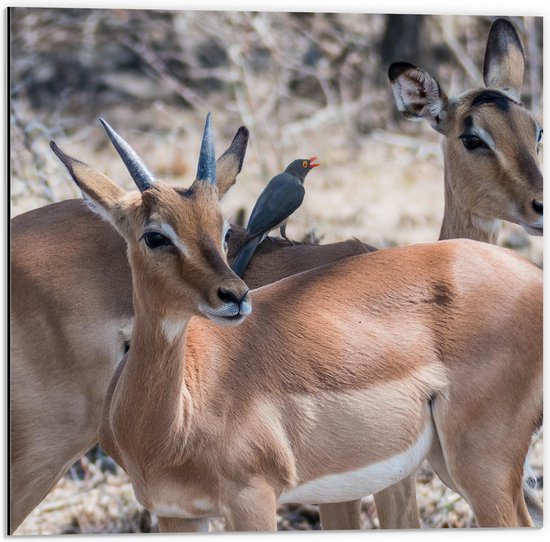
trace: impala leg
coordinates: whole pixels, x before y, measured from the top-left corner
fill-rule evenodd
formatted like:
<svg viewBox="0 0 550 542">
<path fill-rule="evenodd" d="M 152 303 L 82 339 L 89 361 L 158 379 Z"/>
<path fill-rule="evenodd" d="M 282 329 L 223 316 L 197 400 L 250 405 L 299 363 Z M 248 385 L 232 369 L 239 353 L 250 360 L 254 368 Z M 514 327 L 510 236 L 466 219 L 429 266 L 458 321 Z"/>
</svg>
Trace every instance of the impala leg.
<svg viewBox="0 0 550 542">
<path fill-rule="evenodd" d="M 399 482 L 373 495 L 378 515 L 380 527 L 386 529 L 405 529 L 420 528 L 416 498 L 416 475 L 412 474 Z"/>
<path fill-rule="evenodd" d="M 193 519 L 189 519 L 169 517 L 158 517 L 159 531 L 163 533 L 166 532 L 209 532 L 209 518 Z"/>
<path fill-rule="evenodd" d="M 450 453 L 445 444 L 446 456 L 434 461 L 432 455 L 429 460 L 435 471 L 444 483 L 463 497 L 470 505 L 480 527 L 515 527 L 532 525 L 525 502 L 521 485 L 521 468 L 511 469 L 499 463 L 499 459 L 489 455 L 486 461 L 476 461 Z M 447 464 L 443 469 L 439 466 L 444 460 Z M 491 459 L 495 459 L 495 463 L 491 464 Z M 470 453 L 463 448 L 463 453 Z M 453 481 L 448 483 L 448 479 Z"/>
<path fill-rule="evenodd" d="M 512 477 L 510 478 L 502 477 L 491 484 L 486 480 L 481 481 L 468 488 L 470 492 L 466 498 L 469 502 L 480 527 L 509 527 L 532 526 L 523 495 L 521 484 L 514 484 Z M 502 487 L 507 485 L 508 488 Z"/>
<path fill-rule="evenodd" d="M 543 507 L 541 502 L 534 490 L 524 483 L 523 488 L 525 503 L 527 507 L 528 513 L 535 527 L 543 527 Z M 523 511 L 521 505 L 518 510 L 518 514 L 522 515 Z"/>
<path fill-rule="evenodd" d="M 516 513 L 518 521 L 518 525 L 529 526 L 533 522 L 534 526 L 538 527 L 542 527 L 542 504 L 532 489 L 523 484 L 523 498 L 518 497 L 516 507 Z M 464 497 L 463 491 L 459 490 L 452 478 L 448 470 L 439 440 L 435 438 L 434 444 L 430 452 L 429 462 L 433 469 L 441 480 L 446 485 L 451 489 Z"/>
<path fill-rule="evenodd" d="M 92 424 L 88 424 L 83 420 L 79 424 L 67 423 L 69 431 L 76 427 L 80 427 L 80 435 L 66 436 L 67 446 L 60 446 L 59 442 L 65 442 L 62 425 L 56 427 L 51 420 L 40 419 L 37 412 L 37 417 L 42 425 L 30 424 L 26 427 L 33 427 L 26 440 L 21 438 L 23 431 L 15 431 L 12 426 L 11 441 L 12 446 L 10 472 L 10 529 L 12 534 L 38 504 L 48 495 L 57 482 L 76 460 L 92 447 L 97 440 L 96 431 L 88 431 L 89 427 L 95 428 Z"/>
<path fill-rule="evenodd" d="M 542 527 L 542 513 L 540 516 L 536 517 L 530 515 L 530 508 L 528 504 L 528 496 L 523 487 L 522 489 L 521 496 L 517 500 L 516 508 L 516 512 L 518 519 L 518 524 L 525 526 L 533 526 Z"/>
<path fill-rule="evenodd" d="M 319 505 L 321 525 L 323 530 L 343 530 L 360 529 L 361 498 L 356 500 L 339 503 L 321 504 Z"/>
<path fill-rule="evenodd" d="M 225 517 L 227 524 L 227 530 L 234 531 L 277 531 L 276 508 L 276 496 L 271 486 L 261 479 L 254 479 L 245 486 L 234 487 L 228 503 L 225 508 Z"/>
<path fill-rule="evenodd" d="M 32 463 L 26 461 L 21 464 L 16 463 L 11 465 L 10 528 L 10 534 L 12 534 L 32 511 L 47 495 L 64 473 L 66 469 L 62 461 L 51 461 L 52 458 L 44 458 L 45 460 Z M 34 465 L 30 471 L 26 472 L 24 468 L 29 464 Z"/>
<path fill-rule="evenodd" d="M 12 533 L 47 495 L 67 470 L 96 443 L 102 402 L 112 373 L 114 354 L 109 345 L 119 342 L 119 322 L 114 322 L 105 334 L 96 336 L 98 343 L 108 345 L 104 350 L 90 348 L 85 339 L 86 335 L 75 334 L 71 347 L 75 352 L 79 352 L 78 361 L 73 364 L 66 357 L 68 330 L 48 329 L 48 337 L 52 336 L 52 343 L 43 345 L 39 353 L 27 351 L 28 344 L 25 336 L 14 332 L 11 347 L 10 410 L 11 414 L 10 433 L 10 526 Z M 93 325 L 91 321 L 79 325 L 85 328 Z M 47 312 L 47 308 L 35 307 L 35 311 Z M 60 335 L 59 343 L 53 340 Z M 48 376 L 39 379 L 40 374 Z"/>
<path fill-rule="evenodd" d="M 496 443 L 490 427 L 485 427 L 483 422 L 462 432 L 454 423 L 460 416 L 447 417 L 446 406 L 437 405 L 437 400 L 433 411 L 441 447 L 442 457 L 434 457 L 434 450 L 430 454 L 430 462 L 442 480 L 464 497 L 471 507 L 480 527 L 509 527 L 532 526 L 532 522 L 527 510 L 523 489 L 523 466 L 531 436 L 524 430 L 523 440 L 521 436 L 522 427 L 509 428 L 515 439 L 500 438 Z M 450 479 L 451 483 L 446 482 L 445 478 Z M 494 429 L 494 420 L 490 420 Z M 440 467 L 444 462 L 445 468 Z"/>
</svg>

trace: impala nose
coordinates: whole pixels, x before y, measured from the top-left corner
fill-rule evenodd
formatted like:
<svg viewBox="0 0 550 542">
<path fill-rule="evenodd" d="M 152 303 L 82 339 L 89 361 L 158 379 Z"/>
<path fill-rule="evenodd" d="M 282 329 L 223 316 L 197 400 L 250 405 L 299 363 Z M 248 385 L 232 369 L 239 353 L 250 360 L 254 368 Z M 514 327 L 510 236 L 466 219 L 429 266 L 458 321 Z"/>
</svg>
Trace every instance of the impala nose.
<svg viewBox="0 0 550 542">
<path fill-rule="evenodd" d="M 217 293 L 220 300 L 225 303 L 235 303 L 239 308 L 239 313 L 245 315 L 249 314 L 251 310 L 251 307 L 248 290 L 243 293 L 239 293 L 227 288 L 220 287 Z"/>
<path fill-rule="evenodd" d="M 538 214 L 538 215 L 543 216 L 543 200 L 534 199 L 532 203 L 533 210 Z"/>
<path fill-rule="evenodd" d="M 230 303 L 232 302 L 238 304 L 240 303 L 241 297 L 235 291 L 221 287 L 218 290 L 218 296 L 221 301 L 225 303 Z"/>
</svg>

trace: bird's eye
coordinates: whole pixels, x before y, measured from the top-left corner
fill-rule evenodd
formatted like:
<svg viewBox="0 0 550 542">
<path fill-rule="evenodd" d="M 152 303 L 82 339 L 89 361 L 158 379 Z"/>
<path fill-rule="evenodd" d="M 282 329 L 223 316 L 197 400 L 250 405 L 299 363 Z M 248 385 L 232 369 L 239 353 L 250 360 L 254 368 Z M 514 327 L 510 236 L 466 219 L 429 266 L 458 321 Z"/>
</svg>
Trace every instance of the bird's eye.
<svg viewBox="0 0 550 542">
<path fill-rule="evenodd" d="M 309 165 L 308 161 L 306 161 L 304 160 L 302 164 L 303 168 L 307 168 Z"/>
<path fill-rule="evenodd" d="M 171 240 L 167 237 L 157 232 L 151 231 L 144 233 L 142 237 L 145 241 L 146 245 L 151 249 L 157 249 L 162 247 L 166 247 L 173 246 Z"/>
<path fill-rule="evenodd" d="M 543 130 L 541 129 L 538 135 L 538 142 L 540 143 L 542 139 L 543 134 Z"/>
<path fill-rule="evenodd" d="M 479 148 L 483 148 L 488 149 L 488 147 L 482 139 L 474 135 L 466 134 L 459 136 L 464 146 L 467 150 L 474 150 Z"/>
</svg>

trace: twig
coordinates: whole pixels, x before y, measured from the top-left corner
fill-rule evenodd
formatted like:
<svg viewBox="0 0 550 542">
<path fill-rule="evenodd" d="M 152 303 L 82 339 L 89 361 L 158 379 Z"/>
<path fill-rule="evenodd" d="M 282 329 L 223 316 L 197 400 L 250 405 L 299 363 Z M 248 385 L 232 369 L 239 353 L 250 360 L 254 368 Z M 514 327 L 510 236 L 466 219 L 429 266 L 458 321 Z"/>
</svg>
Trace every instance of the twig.
<svg viewBox="0 0 550 542">
<path fill-rule="evenodd" d="M 154 52 L 145 44 L 141 42 L 131 40 L 122 36 L 120 39 L 121 43 L 141 57 L 153 70 L 161 80 L 165 81 L 173 90 L 196 109 L 201 110 L 207 109 L 207 104 L 199 95 L 183 84 L 173 75 L 159 56 Z"/>
<path fill-rule="evenodd" d="M 525 28 L 527 36 L 527 52 L 529 60 L 529 82 L 531 97 L 531 107 L 533 108 L 539 105 L 541 83 L 539 73 L 539 69 L 541 64 L 539 50 L 537 42 L 538 40 L 537 26 L 533 17 L 525 17 L 524 20 Z"/>
<path fill-rule="evenodd" d="M 368 96 L 363 96 L 355 101 L 332 106 L 327 106 L 309 117 L 289 124 L 285 126 L 282 133 L 285 140 L 294 138 L 306 131 L 317 129 L 322 126 L 330 123 L 346 115 L 350 115 L 356 113 L 367 105 L 370 100 Z"/>
<path fill-rule="evenodd" d="M 386 131 L 377 130 L 372 133 L 372 137 L 375 141 L 379 141 L 387 144 L 406 148 L 414 150 L 420 155 L 423 156 L 429 155 L 440 156 L 440 149 L 439 145 L 425 142 L 413 137 L 400 134 L 391 133 Z"/>
<path fill-rule="evenodd" d="M 11 117 L 15 125 L 20 131 L 23 137 L 23 144 L 25 148 L 31 156 L 36 172 L 39 181 L 43 189 L 43 195 L 48 202 L 52 202 L 55 201 L 51 185 L 43 171 L 45 164 L 43 157 L 36 151 L 32 135 L 33 124 L 28 124 L 26 125 L 16 108 L 14 99 L 10 103 Z M 31 185 L 29 189 L 34 192 Z"/>
<path fill-rule="evenodd" d="M 480 71 L 476 66 L 459 41 L 455 38 L 455 34 L 453 30 L 450 26 L 454 19 L 445 16 L 443 17 L 434 16 L 433 19 L 438 26 L 442 33 L 443 39 L 459 63 L 463 68 L 470 81 L 470 83 L 476 86 L 481 86 L 483 83 L 483 79 Z"/>
</svg>

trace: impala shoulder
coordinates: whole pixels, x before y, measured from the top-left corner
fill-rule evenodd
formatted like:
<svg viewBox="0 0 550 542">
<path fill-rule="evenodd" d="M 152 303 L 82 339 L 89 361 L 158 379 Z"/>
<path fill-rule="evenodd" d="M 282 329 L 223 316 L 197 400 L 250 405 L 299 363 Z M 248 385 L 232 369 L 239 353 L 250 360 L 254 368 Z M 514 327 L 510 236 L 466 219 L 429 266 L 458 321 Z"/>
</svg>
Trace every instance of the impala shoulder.
<svg viewBox="0 0 550 542">
<path fill-rule="evenodd" d="M 440 241 L 434 243 L 434 249 L 442 255 L 444 255 L 452 261 L 465 261 L 470 257 L 474 257 L 477 255 L 484 257 L 489 253 L 500 250 L 496 246 L 489 243 L 463 238 Z"/>
<path fill-rule="evenodd" d="M 510 249 L 479 241 L 462 239 L 458 240 L 440 242 L 441 246 L 445 243 L 451 252 L 452 269 L 455 280 L 462 280 L 468 277 L 473 280 L 493 285 L 506 282 L 511 279 L 518 281 L 518 288 L 520 284 L 526 285 L 532 281 L 537 282 L 542 282 L 542 269 L 530 260 Z"/>
</svg>

